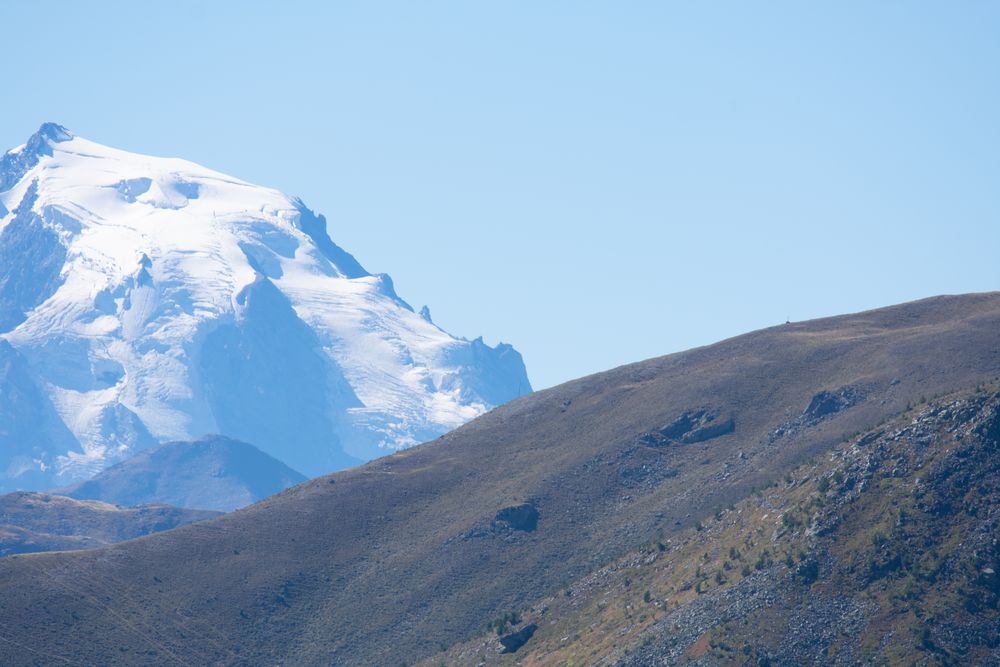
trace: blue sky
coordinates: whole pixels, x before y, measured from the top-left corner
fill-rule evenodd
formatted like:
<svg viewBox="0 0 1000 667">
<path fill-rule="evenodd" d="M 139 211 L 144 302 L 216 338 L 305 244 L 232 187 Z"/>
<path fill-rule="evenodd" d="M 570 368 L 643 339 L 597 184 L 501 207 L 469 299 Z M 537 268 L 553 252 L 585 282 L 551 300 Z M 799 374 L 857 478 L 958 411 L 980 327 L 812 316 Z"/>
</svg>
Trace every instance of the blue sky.
<svg viewBox="0 0 1000 667">
<path fill-rule="evenodd" d="M 401 295 L 417 307 L 427 302 L 438 324 L 455 334 L 510 342 L 523 352 L 535 388 L 777 323 L 875 307 L 935 294 L 1000 289 L 1000 4 L 987 2 L 463 2 L 256 2 L 34 2 L 0 4 L 6 67 L 1 79 L 0 146 L 17 146 L 46 119 L 60 122 L 86 138 L 138 152 L 178 156 L 297 195 L 329 218 L 331 235 L 370 270 L 390 272 Z"/>
</svg>

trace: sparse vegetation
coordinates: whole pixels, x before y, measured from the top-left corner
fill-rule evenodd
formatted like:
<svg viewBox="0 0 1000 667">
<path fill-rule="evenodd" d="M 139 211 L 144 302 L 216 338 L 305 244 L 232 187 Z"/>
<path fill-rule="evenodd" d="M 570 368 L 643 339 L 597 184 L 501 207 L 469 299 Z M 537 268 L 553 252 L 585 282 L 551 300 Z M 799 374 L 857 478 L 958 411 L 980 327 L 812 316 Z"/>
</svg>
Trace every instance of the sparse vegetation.
<svg viewBox="0 0 1000 667">
<path fill-rule="evenodd" d="M 779 594 L 799 586 L 834 585 L 838 591 L 856 591 L 883 609 L 910 610 L 896 620 L 915 639 L 909 643 L 869 641 L 869 635 L 844 632 L 836 642 L 821 648 L 827 658 L 843 651 L 863 651 L 865 655 L 883 655 L 888 663 L 902 662 L 915 650 L 942 656 L 950 654 L 934 636 L 934 625 L 925 619 L 953 607 L 984 628 L 1000 614 L 1000 584 L 981 584 L 993 575 L 982 573 L 1000 560 L 1000 548 L 984 558 L 983 553 L 952 566 L 937 547 L 924 552 L 915 545 L 906 546 L 907 540 L 931 536 L 952 553 L 965 531 L 932 512 L 930 493 L 912 494 L 889 444 L 873 443 L 864 454 L 885 450 L 874 479 L 886 479 L 886 484 L 869 483 L 863 493 L 855 486 L 820 514 L 820 526 L 824 512 L 835 512 L 841 523 L 835 532 L 847 538 L 824 543 L 839 554 L 833 561 L 844 566 L 822 575 L 815 538 L 802 533 L 785 533 L 772 550 L 764 516 L 784 527 L 802 522 L 794 514 L 813 506 L 822 481 L 827 480 L 827 490 L 844 483 L 854 459 L 844 454 L 811 465 L 826 467 L 824 474 L 802 475 L 793 472 L 793 478 L 812 477 L 807 483 L 789 486 L 763 500 L 752 497 L 736 507 L 737 522 L 717 522 L 692 530 L 665 551 L 653 546 L 649 551 L 625 557 L 633 587 L 642 586 L 644 604 L 654 605 L 660 590 L 667 618 L 681 613 L 691 601 L 737 586 L 755 571 L 766 573 L 754 586 L 765 586 Z M 553 609 L 548 614 L 559 621 L 552 633 L 554 645 L 541 638 L 531 655 L 549 655 L 541 664 L 558 664 L 562 656 L 586 656 L 586 661 L 618 655 L 625 665 L 643 665 L 644 651 L 658 651 L 655 636 L 642 630 L 658 618 L 623 610 L 618 622 L 611 606 L 599 607 L 584 601 L 568 615 Z M 754 664 L 771 664 L 775 643 L 759 631 L 784 622 L 778 616 L 725 622 L 706 635 L 705 648 L 723 662 L 738 655 Z M 974 520 L 979 503 L 992 503 L 1000 485 L 974 483 L 962 488 L 964 521 Z M 952 453 L 958 439 L 948 446 L 927 450 L 935 457 L 921 463 L 922 486 L 932 484 L 926 475 L 951 469 L 945 460 L 971 462 L 969 454 Z M 565 623 L 599 627 L 601 631 L 577 632 L 579 639 L 572 647 L 558 644 Z M 609 638 L 617 637 L 616 627 L 630 627 L 636 643 L 617 653 Z M 961 577 L 941 589 L 936 582 L 942 576 Z M 929 527 L 928 519 L 947 527 L 947 535 Z M 764 507 L 772 505 L 786 508 L 776 517 Z M 725 577 L 741 560 L 740 577 Z M 584 585 L 596 598 L 602 589 Z M 1000 454 L 994 465 L 1000 483 Z M 684 633 L 685 623 L 678 623 L 673 632 Z M 924 503 L 925 511 L 914 511 L 913 506 Z M 992 469 L 977 463 L 976 470 Z"/>
<path fill-rule="evenodd" d="M 490 664 L 614 664 L 629 648 L 632 665 L 665 648 L 665 634 L 677 642 L 681 657 L 701 636 L 689 636 L 696 611 L 707 632 L 705 660 L 809 664 L 854 649 L 877 664 L 905 664 L 927 626 L 935 656 L 976 656 L 974 640 L 994 618 L 987 563 L 972 558 L 972 540 L 994 501 L 993 453 L 975 449 L 980 436 L 963 426 L 960 441 L 939 438 L 936 431 L 837 446 L 836 437 L 884 420 L 921 394 L 981 383 L 995 371 L 1000 298 L 982 296 L 916 305 L 753 334 L 669 358 L 635 365 L 521 399 L 433 443 L 374 461 L 363 467 L 310 482 L 227 517 L 99 551 L 0 559 L 0 599 L 11 622 L 3 627 L 4 638 L 23 644 L 32 633 L 46 632 L 45 650 L 61 656 L 75 650 L 85 664 L 114 664 L 124 646 L 132 658 L 152 649 L 144 637 L 156 638 L 159 663 L 171 651 L 191 664 L 326 663 L 363 664 L 377 649 L 380 663 L 472 664 L 489 650 Z M 641 438 L 686 412 L 716 402 L 734 421 L 734 431 L 700 444 L 644 444 Z M 849 629 L 800 661 L 777 652 L 789 620 L 780 601 L 792 593 L 817 604 L 791 642 L 809 640 L 811 622 Z M 816 392 L 858 382 L 863 377 L 863 402 L 776 436 L 776 426 L 802 413 Z M 484 626 L 514 608 L 539 630 L 515 655 L 498 655 L 496 630 Z M 498 511 L 530 500 L 540 513 L 531 533 L 494 523 Z M 885 423 L 887 433 L 930 421 L 937 401 Z M 29 664 L 38 660 L 4 641 L 0 663 Z M 129 630 L 102 609 L 127 609 Z M 85 582 L 82 594 L 69 593 L 52 582 Z M 815 501 L 823 477 L 831 480 L 824 506 Z M 877 550 L 871 539 L 876 530 L 886 538 Z M 893 612 L 872 620 L 871 609 Z M 572 395 L 573 410 L 558 410 Z M 788 528 L 783 513 L 800 524 Z"/>
<path fill-rule="evenodd" d="M 496 635 L 506 634 L 511 628 L 520 624 L 522 619 L 518 612 L 509 612 L 499 617 L 488 623 L 488 629 L 493 630 Z"/>
</svg>

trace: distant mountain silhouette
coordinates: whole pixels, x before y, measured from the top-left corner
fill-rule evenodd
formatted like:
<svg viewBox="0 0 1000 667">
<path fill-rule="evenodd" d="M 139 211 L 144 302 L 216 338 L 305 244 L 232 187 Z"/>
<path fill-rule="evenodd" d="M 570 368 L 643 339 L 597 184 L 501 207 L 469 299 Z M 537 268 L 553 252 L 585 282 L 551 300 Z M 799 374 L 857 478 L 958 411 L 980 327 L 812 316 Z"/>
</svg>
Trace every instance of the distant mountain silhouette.
<svg viewBox="0 0 1000 667">
<path fill-rule="evenodd" d="M 92 499 L 125 506 L 164 504 L 187 508 L 229 511 L 248 505 L 306 480 L 304 476 L 249 444 L 220 436 L 211 436 L 192 442 L 173 442 L 150 448 L 101 472 L 91 479 L 52 492 L 78 499 Z"/>
</svg>

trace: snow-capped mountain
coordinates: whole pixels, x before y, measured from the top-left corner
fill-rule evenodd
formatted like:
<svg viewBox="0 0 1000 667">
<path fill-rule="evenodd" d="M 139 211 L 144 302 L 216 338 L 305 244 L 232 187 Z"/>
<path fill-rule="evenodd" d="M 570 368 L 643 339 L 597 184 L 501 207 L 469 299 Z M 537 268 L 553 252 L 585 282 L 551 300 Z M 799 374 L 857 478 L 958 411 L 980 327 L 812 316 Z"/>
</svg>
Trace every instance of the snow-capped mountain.
<svg viewBox="0 0 1000 667">
<path fill-rule="evenodd" d="M 61 126 L 47 123 L 23 145 L 0 158 L 0 489 L 43 487 L 84 478 L 138 450 L 157 443 L 217 433 L 247 441 L 307 475 L 320 474 L 432 438 L 530 389 L 521 357 L 510 345 L 455 338 L 434 325 L 426 308 L 418 314 L 396 294 L 389 276 L 369 273 L 327 235 L 326 221 L 295 198 L 177 159 L 156 158 L 120 151 L 77 137 Z"/>
</svg>

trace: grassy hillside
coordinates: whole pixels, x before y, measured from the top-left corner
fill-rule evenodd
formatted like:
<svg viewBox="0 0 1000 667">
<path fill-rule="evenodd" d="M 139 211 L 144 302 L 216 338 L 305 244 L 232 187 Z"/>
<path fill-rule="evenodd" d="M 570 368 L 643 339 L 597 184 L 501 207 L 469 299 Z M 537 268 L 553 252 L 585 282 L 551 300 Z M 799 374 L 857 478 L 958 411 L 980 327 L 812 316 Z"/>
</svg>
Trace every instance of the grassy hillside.
<svg viewBox="0 0 1000 667">
<path fill-rule="evenodd" d="M 661 664 L 757 665 L 902 664 L 942 665 L 995 664 L 1000 658 L 1000 610 L 1000 510 L 1000 394 L 994 386 L 919 406 L 872 431 L 853 438 L 759 490 L 696 527 L 643 546 L 488 626 L 479 636 L 425 661 L 425 665 L 617 665 L 621 667 Z M 504 654 L 499 639 L 526 627 L 536 628 L 517 652 Z"/>
<path fill-rule="evenodd" d="M 140 507 L 121 507 L 98 501 L 73 499 L 57 495 L 29 492 L 15 492 L 0 496 L 0 556 L 23 553 L 63 550 L 89 549 L 165 530 L 218 516 L 220 512 L 185 509 L 163 505 L 151 505 Z"/>
<path fill-rule="evenodd" d="M 60 657 L 79 664 L 410 664 L 481 633 L 490 621 L 518 611 L 642 547 L 675 539 L 791 471 L 924 399 L 990 381 L 1000 373 L 1000 294 L 937 298 L 861 314 L 779 326 L 690 351 L 630 365 L 518 399 L 433 442 L 335 475 L 313 480 L 221 518 L 91 552 L 8 558 L 0 562 L 0 637 L 0 663 L 49 664 Z"/>
</svg>

